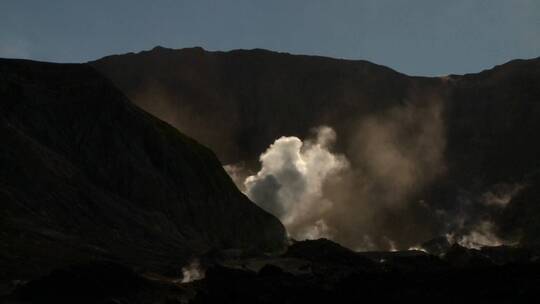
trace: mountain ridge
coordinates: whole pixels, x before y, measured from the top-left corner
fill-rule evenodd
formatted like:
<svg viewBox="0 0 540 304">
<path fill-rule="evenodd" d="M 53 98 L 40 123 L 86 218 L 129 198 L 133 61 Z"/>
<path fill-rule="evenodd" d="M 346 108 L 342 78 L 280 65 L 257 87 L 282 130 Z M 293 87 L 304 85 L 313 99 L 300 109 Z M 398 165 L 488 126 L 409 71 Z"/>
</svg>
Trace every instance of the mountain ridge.
<svg viewBox="0 0 540 304">
<path fill-rule="evenodd" d="M 390 232 L 403 249 L 449 231 L 449 225 L 464 229 L 482 219 L 494 220 L 501 211 L 484 205 L 479 197 L 502 184 L 526 184 L 528 176 L 540 166 L 535 154 L 540 153 L 540 145 L 530 137 L 540 129 L 537 117 L 540 113 L 540 58 L 515 60 L 478 73 L 432 77 L 409 76 L 366 61 L 352 61 L 305 55 L 291 55 L 266 51 L 207 52 L 201 48 L 180 50 L 156 48 L 149 51 L 123 56 L 107 57 L 89 63 L 114 82 L 135 104 L 197 139 L 214 150 L 223 164 L 243 167 L 251 175 L 260 169 L 259 156 L 280 136 L 294 136 L 304 139 L 312 135 L 311 129 L 325 124 L 337 132 L 337 140 L 334 151 L 346 155 L 354 169 L 363 168 L 370 162 L 357 156 L 366 144 L 365 137 L 356 136 L 364 121 L 377 122 L 383 126 L 398 126 L 391 131 L 399 135 L 393 141 L 401 144 L 390 147 L 400 153 L 412 153 L 413 167 L 421 168 L 422 158 L 414 149 L 419 146 L 440 152 L 442 174 L 428 181 L 406 199 L 425 202 L 433 212 L 433 218 L 421 220 L 426 223 L 437 222 L 436 227 L 424 227 L 416 232 L 433 231 L 423 240 L 410 240 L 394 227 Z M 427 212 L 415 203 L 411 203 L 414 207 L 411 215 L 416 224 Z M 440 210 L 454 219 L 441 221 L 433 210 Z M 429 133 L 433 128 L 428 119 L 436 120 L 438 131 Z M 387 221 L 394 222 L 401 217 L 394 213 Z M 376 142 L 380 136 L 368 137 Z M 427 133 L 431 138 L 422 138 Z"/>
</svg>

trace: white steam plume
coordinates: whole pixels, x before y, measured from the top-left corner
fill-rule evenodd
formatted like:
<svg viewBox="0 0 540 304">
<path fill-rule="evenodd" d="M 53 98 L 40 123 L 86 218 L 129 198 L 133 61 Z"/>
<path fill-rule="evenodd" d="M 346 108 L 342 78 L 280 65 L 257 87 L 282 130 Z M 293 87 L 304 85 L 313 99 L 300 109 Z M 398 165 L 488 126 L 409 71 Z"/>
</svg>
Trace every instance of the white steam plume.
<svg viewBox="0 0 540 304">
<path fill-rule="evenodd" d="M 331 149 L 336 140 L 336 133 L 330 127 L 320 127 L 316 130 L 316 138 L 303 141 L 296 137 L 280 137 L 260 157 L 262 168 L 258 173 L 247 177 L 239 166 L 226 166 L 227 171 L 239 185 L 244 179 L 245 193 L 260 206 L 280 218 L 291 236 L 296 239 L 311 239 L 325 237 L 356 250 L 394 250 L 406 249 L 436 237 L 434 226 L 441 229 L 446 222 L 453 222 L 452 232 L 447 235 L 451 242 L 470 248 L 509 244 L 497 236 L 495 225 L 490 221 L 475 219 L 469 223 L 467 214 L 456 211 L 450 212 L 431 207 L 421 193 L 447 170 L 444 154 L 446 146 L 444 123 L 442 117 L 442 104 L 436 100 L 426 104 L 406 104 L 375 115 L 364 117 L 359 123 L 349 143 L 348 160 L 344 155 L 333 153 Z M 500 184 L 492 187 L 480 197 L 479 202 L 485 206 L 504 207 L 524 186 L 517 184 Z M 456 209 L 461 210 L 473 203 L 471 199 L 457 199 Z"/>
<path fill-rule="evenodd" d="M 244 182 L 245 192 L 253 201 L 282 220 L 291 237 L 299 239 L 325 237 L 357 250 L 393 250 L 404 249 L 432 237 L 430 222 L 425 220 L 426 214 L 433 211 L 416 195 L 445 170 L 443 153 L 446 143 L 439 101 L 422 105 L 407 104 L 361 120 L 349 144 L 348 159 L 343 155 L 331 152 L 337 134 L 331 128 L 323 126 L 316 129 L 316 138 L 303 141 L 296 137 L 280 137 L 260 157 L 262 168 L 257 174 L 247 177 Z M 238 175 L 232 166 L 226 169 L 236 180 Z"/>
<path fill-rule="evenodd" d="M 279 217 L 287 229 L 291 237 L 301 239 L 327 237 L 331 237 L 332 232 L 325 221 L 325 214 L 333 207 L 334 203 L 323 195 L 323 185 L 325 180 L 331 177 L 337 177 L 340 172 L 348 168 L 348 162 L 344 156 L 331 153 L 329 149 L 336 139 L 336 134 L 331 128 L 323 126 L 316 129 L 316 139 L 303 141 L 296 137 L 282 137 L 276 140 L 260 157 L 262 168 L 256 175 L 249 176 L 245 181 L 246 194 L 261 207 Z"/>
</svg>

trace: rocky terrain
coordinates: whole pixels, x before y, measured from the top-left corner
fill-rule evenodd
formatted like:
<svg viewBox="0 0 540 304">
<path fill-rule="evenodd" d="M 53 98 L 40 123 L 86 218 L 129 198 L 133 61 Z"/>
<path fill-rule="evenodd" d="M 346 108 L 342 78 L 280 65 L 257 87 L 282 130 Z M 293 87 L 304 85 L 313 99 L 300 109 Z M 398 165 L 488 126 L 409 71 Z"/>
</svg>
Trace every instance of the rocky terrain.
<svg viewBox="0 0 540 304">
<path fill-rule="evenodd" d="M 0 137 L 2 141 L 0 152 L 0 278 L 3 282 L 32 279 L 48 273 L 55 268 L 79 263 L 109 261 L 146 271 L 177 272 L 193 256 L 212 250 L 234 248 L 256 252 L 271 252 L 284 248 L 285 230 L 278 220 L 255 205 L 238 191 L 211 151 L 167 124 L 137 108 L 107 80 L 86 64 L 56 64 L 16 60 L 0 60 Z"/>
<path fill-rule="evenodd" d="M 271 256 L 235 256 L 225 252 L 201 257 L 197 270 L 205 275 L 198 280 L 183 282 L 180 277 L 168 277 L 137 273 L 116 264 L 87 264 L 56 270 L 51 274 L 17 287 L 11 296 L 4 298 L 7 303 L 239 303 L 291 303 L 306 302 L 315 303 L 363 301 L 404 301 L 453 303 L 457 301 L 504 302 L 530 302 L 540 298 L 537 287 L 540 282 L 539 251 L 530 249 L 497 247 L 472 250 L 456 245 L 451 246 L 438 255 L 425 251 L 377 252 L 354 252 L 328 240 L 320 239 L 313 241 L 303 241 L 292 244 L 284 254 Z"/>
</svg>

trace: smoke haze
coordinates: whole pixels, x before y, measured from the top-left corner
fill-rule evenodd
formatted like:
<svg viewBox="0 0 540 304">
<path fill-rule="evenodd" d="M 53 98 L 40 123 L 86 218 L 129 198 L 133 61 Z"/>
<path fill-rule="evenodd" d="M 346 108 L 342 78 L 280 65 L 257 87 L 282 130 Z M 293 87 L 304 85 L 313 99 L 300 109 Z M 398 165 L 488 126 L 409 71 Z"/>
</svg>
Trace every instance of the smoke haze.
<svg viewBox="0 0 540 304">
<path fill-rule="evenodd" d="M 505 244 L 509 244 L 497 236 L 495 231 L 496 229 L 495 225 L 491 222 L 487 221 L 482 221 L 476 225 L 467 234 L 456 237 L 451 235 L 448 237 L 455 242 L 464 247 L 478 249 L 485 246 L 499 246 Z"/>
<path fill-rule="evenodd" d="M 436 210 L 432 210 L 420 194 L 426 187 L 445 172 L 444 152 L 446 143 L 443 122 L 441 114 L 442 107 L 439 101 L 426 104 L 408 104 L 392 108 L 380 114 L 370 116 L 360 121 L 354 136 L 350 139 L 348 155 L 351 155 L 352 170 L 338 182 L 330 181 L 327 188 L 330 197 L 341 202 L 328 220 L 330 226 L 336 230 L 345 232 L 336 235 L 337 241 L 357 250 L 383 249 L 387 250 L 407 248 L 416 243 L 424 241 L 432 237 L 438 222 Z"/>
<path fill-rule="evenodd" d="M 260 158 L 262 169 L 255 175 L 249 176 L 245 181 L 246 194 L 263 208 L 279 217 L 287 228 L 291 237 L 301 239 L 310 238 L 331 237 L 331 232 L 325 221 L 326 213 L 334 208 L 334 203 L 325 196 L 322 188 L 325 181 L 330 178 L 338 178 L 341 171 L 348 169 L 348 162 L 343 155 L 334 154 L 328 150 L 336 139 L 336 134 L 331 128 L 322 126 L 314 130 L 317 138 L 303 142 L 298 137 L 282 137 L 276 140 Z"/>
<path fill-rule="evenodd" d="M 391 250 L 404 248 L 433 237 L 431 226 L 436 224 L 436 215 L 418 195 L 424 187 L 445 172 L 444 156 L 445 140 L 440 104 L 436 102 L 425 105 L 415 105 L 409 104 L 391 109 L 381 114 L 368 117 L 359 122 L 354 137 L 350 138 L 350 160 L 341 154 L 333 153 L 332 146 L 337 139 L 336 132 L 325 125 L 316 129 L 314 138 L 303 141 L 296 137 L 280 137 L 260 156 L 261 170 L 256 174 L 248 177 L 244 183 L 246 194 L 260 206 L 280 218 L 288 230 L 291 237 L 300 239 L 326 237 L 358 250 L 386 249 Z M 238 180 L 236 171 L 228 166 L 228 170 Z"/>
</svg>

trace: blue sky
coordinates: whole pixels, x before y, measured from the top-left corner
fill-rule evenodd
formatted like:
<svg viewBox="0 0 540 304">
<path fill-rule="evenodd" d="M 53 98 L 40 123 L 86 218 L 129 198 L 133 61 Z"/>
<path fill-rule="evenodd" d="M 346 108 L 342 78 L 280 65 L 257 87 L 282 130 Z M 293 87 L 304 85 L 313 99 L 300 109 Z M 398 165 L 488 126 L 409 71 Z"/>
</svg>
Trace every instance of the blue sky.
<svg viewBox="0 0 540 304">
<path fill-rule="evenodd" d="M 404 73 L 415 75 L 441 75 L 456 73 L 476 72 L 516 58 L 532 58 L 540 56 L 540 0 L 355 0 L 269 0 L 265 1 L 251 0 L 188 1 L 176 0 L 111 0 L 107 1 L 51 0 L 0 0 L 0 57 L 23 58 L 59 62 L 83 62 L 107 55 L 149 49 L 157 45 L 175 48 L 201 46 L 209 50 L 221 50 L 261 48 L 292 53 L 319 55 L 351 59 L 363 59 L 388 66 Z"/>
</svg>

